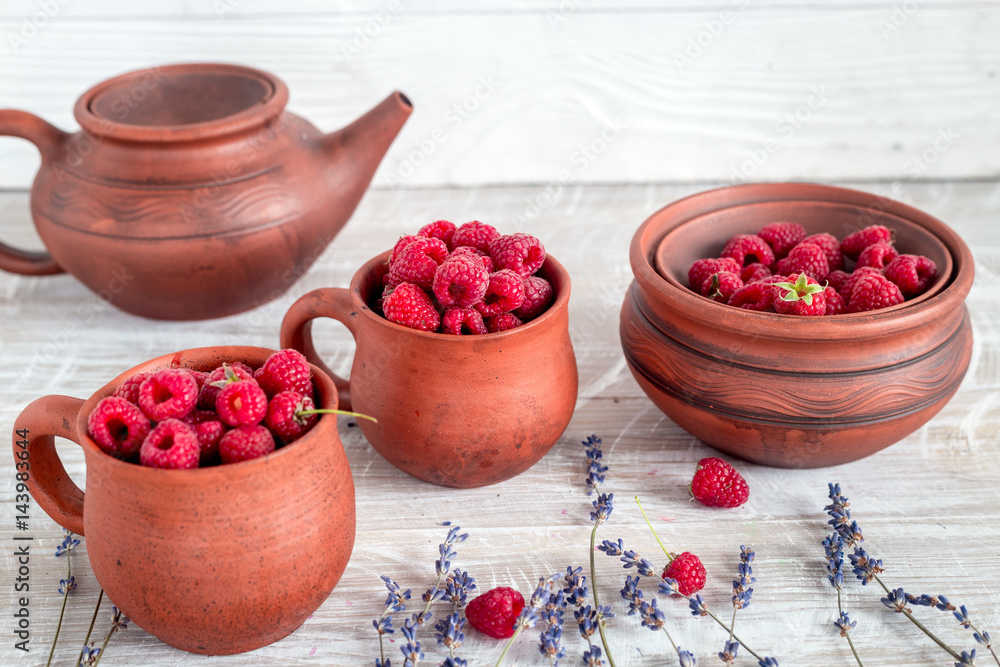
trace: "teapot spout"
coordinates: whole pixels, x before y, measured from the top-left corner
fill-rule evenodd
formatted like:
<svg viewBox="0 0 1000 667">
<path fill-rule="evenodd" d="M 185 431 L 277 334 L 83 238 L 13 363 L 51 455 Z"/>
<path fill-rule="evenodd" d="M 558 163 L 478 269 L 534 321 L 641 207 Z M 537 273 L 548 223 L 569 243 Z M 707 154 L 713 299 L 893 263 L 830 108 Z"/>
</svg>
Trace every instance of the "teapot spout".
<svg viewBox="0 0 1000 667">
<path fill-rule="evenodd" d="M 323 136 L 320 140 L 320 149 L 326 158 L 326 181 L 331 195 L 340 197 L 343 203 L 351 202 L 347 210 L 352 210 L 363 194 L 383 157 L 413 110 L 412 103 L 403 93 L 396 91 L 351 124 L 339 130 Z"/>
</svg>

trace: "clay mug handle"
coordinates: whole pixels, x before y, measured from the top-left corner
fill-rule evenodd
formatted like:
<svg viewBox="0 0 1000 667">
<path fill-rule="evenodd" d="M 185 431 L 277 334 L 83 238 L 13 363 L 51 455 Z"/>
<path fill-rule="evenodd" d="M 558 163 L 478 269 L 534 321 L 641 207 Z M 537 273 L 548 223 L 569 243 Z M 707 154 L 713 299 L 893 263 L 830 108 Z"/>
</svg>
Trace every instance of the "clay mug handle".
<svg viewBox="0 0 1000 667">
<path fill-rule="evenodd" d="M 357 341 L 356 312 L 352 305 L 351 292 L 343 288 L 321 288 L 308 293 L 296 301 L 289 309 L 282 322 L 280 332 L 280 345 L 282 349 L 293 348 L 303 353 L 310 363 L 318 367 L 333 379 L 338 391 L 338 407 L 342 410 L 352 411 L 350 396 L 349 380 L 343 378 L 332 372 L 319 356 L 314 347 L 311 329 L 313 320 L 320 317 L 327 317 L 341 322 Z"/>
<path fill-rule="evenodd" d="M 76 425 L 78 416 L 83 400 L 66 396 L 51 395 L 37 399 L 26 407 L 14 422 L 13 449 L 18 482 L 26 482 L 28 490 L 41 508 L 59 525 L 79 535 L 84 535 L 83 511 L 84 507 L 84 493 L 69 477 L 55 448 L 55 436 L 66 438 L 80 445 Z"/>
<path fill-rule="evenodd" d="M 62 131 L 37 116 L 27 112 L 10 109 L 0 109 L 0 135 L 12 136 L 26 139 L 34 143 L 42 156 L 43 166 L 55 149 L 65 141 L 69 134 Z M 20 250 L 0 242 L 0 269 L 23 275 L 50 275 L 64 272 L 46 251 L 37 252 Z"/>
</svg>

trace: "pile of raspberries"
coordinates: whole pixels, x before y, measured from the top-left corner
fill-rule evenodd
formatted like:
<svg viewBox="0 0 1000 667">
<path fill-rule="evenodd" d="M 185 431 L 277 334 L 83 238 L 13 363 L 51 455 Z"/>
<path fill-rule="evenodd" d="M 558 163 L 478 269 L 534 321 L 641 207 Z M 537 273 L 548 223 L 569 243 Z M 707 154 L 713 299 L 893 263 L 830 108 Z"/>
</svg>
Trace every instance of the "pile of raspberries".
<svg viewBox="0 0 1000 667">
<path fill-rule="evenodd" d="M 893 231 L 883 225 L 873 225 L 850 234 L 841 240 L 828 233 L 808 234 L 800 224 L 789 222 L 776 222 L 763 227 L 756 235 L 738 234 L 727 241 L 719 258 L 700 259 L 694 262 L 688 273 L 690 289 L 718 302 L 749 310 L 807 316 L 865 312 L 893 306 L 925 292 L 937 276 L 937 269 L 933 261 L 923 256 L 898 253 L 893 244 Z"/>
<path fill-rule="evenodd" d="M 187 469 L 249 460 L 275 451 L 277 446 L 291 443 L 309 431 L 319 418 L 315 411 L 311 369 L 303 354 L 287 348 L 274 353 L 256 370 L 241 362 L 225 364 L 209 372 L 175 368 L 133 375 L 97 404 L 88 417 L 88 428 L 91 437 L 103 451 L 117 458 L 156 468 Z"/>
<path fill-rule="evenodd" d="M 517 327 L 543 313 L 553 301 L 554 293 L 551 283 L 536 274 L 546 259 L 545 249 L 537 238 L 521 233 L 501 236 L 493 226 L 477 221 L 468 222 L 457 227 L 451 222 L 440 220 L 424 226 L 414 235 L 402 236 L 391 251 L 380 306 L 385 317 L 391 321 L 413 329 L 457 335 L 496 333 Z"/>
</svg>

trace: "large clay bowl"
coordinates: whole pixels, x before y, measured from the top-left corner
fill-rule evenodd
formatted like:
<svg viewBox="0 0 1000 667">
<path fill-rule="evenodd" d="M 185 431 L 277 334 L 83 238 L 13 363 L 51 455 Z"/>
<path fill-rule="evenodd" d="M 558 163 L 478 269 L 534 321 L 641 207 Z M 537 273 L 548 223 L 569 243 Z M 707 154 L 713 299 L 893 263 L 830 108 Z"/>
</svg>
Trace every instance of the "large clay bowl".
<svg viewBox="0 0 1000 667">
<path fill-rule="evenodd" d="M 326 599 L 342 575 L 352 551 L 355 533 L 355 495 L 350 469 L 337 432 L 336 415 L 324 415 L 304 437 L 264 457 L 240 463 L 188 470 L 153 469 L 116 459 L 102 452 L 87 433 L 87 417 L 97 402 L 133 373 L 173 367 L 207 370 L 226 362 L 242 361 L 259 367 L 272 350 L 231 346 L 190 350 L 154 359 L 125 372 L 85 401 L 64 396 L 47 396 L 34 401 L 19 416 L 14 429 L 27 429 L 32 474 L 27 486 L 38 503 L 59 525 L 86 537 L 87 553 L 95 576 L 107 595 L 135 624 L 172 646 L 196 653 L 229 655 L 265 646 L 295 631 Z M 87 471 L 86 494 L 69 479 L 56 452 L 53 436 L 66 437 L 83 447 Z M 338 394 L 330 378 L 314 367 L 317 404 L 336 409 Z M 22 451 L 15 436 L 15 457 Z"/>
<path fill-rule="evenodd" d="M 621 311 L 620 332 L 627 363 L 644 392 L 677 424 L 715 448 L 750 461 L 780 467 L 822 467 L 858 460 L 897 442 L 930 420 L 954 394 L 968 369 L 972 346 L 971 326 L 964 301 L 973 281 L 973 260 L 967 245 L 946 224 L 910 206 L 863 192 L 811 184 L 755 184 L 718 189 L 688 197 L 657 211 L 636 230 L 629 253 L 634 277 Z M 782 220 L 800 222 L 812 233 L 826 231 L 838 237 L 873 223 L 896 229 L 899 250 L 929 255 L 943 272 L 927 295 L 879 312 L 812 318 L 753 312 L 718 304 L 687 289 L 686 272 L 695 258 L 717 256 L 726 239 L 736 232 L 753 233 L 767 223 Z"/>
</svg>

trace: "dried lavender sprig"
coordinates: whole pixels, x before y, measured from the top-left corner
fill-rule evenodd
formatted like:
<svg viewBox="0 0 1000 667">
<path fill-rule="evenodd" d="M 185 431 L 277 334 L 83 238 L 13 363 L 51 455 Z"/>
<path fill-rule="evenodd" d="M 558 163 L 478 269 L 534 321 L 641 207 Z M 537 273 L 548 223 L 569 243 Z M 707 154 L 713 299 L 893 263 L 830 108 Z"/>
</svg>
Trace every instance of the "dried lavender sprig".
<svg viewBox="0 0 1000 667">
<path fill-rule="evenodd" d="M 592 433 L 582 444 L 585 448 L 588 462 L 588 475 L 585 483 L 589 486 L 588 495 L 592 495 L 605 480 L 605 474 L 608 470 L 608 466 L 602 466 L 601 461 L 603 454 L 601 448 L 602 440 Z"/>
<path fill-rule="evenodd" d="M 752 584 L 756 581 L 753 576 L 752 563 L 756 553 L 751 549 L 741 544 L 740 562 L 738 569 L 739 578 L 733 580 L 733 595 L 731 599 L 733 607 L 733 612 L 730 624 L 730 637 L 725 643 L 723 651 L 718 654 L 722 661 L 732 663 L 735 659 L 740 643 L 733 641 L 733 635 L 737 610 L 745 608 L 750 604 L 753 591 Z"/>
<path fill-rule="evenodd" d="M 72 550 L 80 544 L 79 540 L 73 537 L 74 533 L 66 529 L 63 541 L 56 547 L 55 556 L 60 557 L 66 554 L 67 568 L 67 575 L 66 579 L 61 579 L 59 591 L 63 596 L 60 614 L 52 644 L 46 665 L 46 667 L 50 666 L 52 661 L 56 645 L 57 644 L 66 607 L 69 593 L 76 588 L 76 584 L 75 579 L 72 575 L 71 559 L 69 555 Z"/>
<path fill-rule="evenodd" d="M 823 541 L 827 562 L 828 581 L 837 592 L 837 602 L 840 618 L 833 623 L 840 630 L 840 635 L 846 639 L 859 667 L 864 666 L 849 634 L 856 626 L 858 622 L 850 620 L 848 614 L 843 610 L 842 601 L 844 542 L 842 535 L 835 530 Z M 837 496 L 840 497 L 838 484 L 837 489 Z M 833 485 L 831 485 L 831 494 L 833 494 Z"/>
<path fill-rule="evenodd" d="M 403 667 L 411 666 L 415 667 L 424 657 L 419 640 L 416 637 L 416 629 L 419 623 L 412 617 L 405 620 L 401 632 L 407 641 L 399 648 L 404 657 Z"/>
<path fill-rule="evenodd" d="M 614 493 L 608 494 L 601 493 L 592 504 L 595 511 L 590 514 L 591 519 L 594 523 L 590 538 L 590 560 L 591 588 L 594 606 L 599 613 L 602 608 L 599 599 L 597 585 L 595 559 L 594 555 L 597 530 L 610 516 L 613 510 Z M 588 471 L 587 483 L 590 488 L 588 495 L 592 494 L 605 479 L 605 473 L 608 468 L 599 464 L 602 457 L 601 439 L 592 434 L 582 443 L 586 449 L 588 460 Z M 610 667 L 616 667 L 608 645 L 603 617 L 599 616 L 597 620 L 597 628 L 600 635 L 604 652 Z"/>
<path fill-rule="evenodd" d="M 434 626 L 438 643 L 444 645 L 449 651 L 449 656 L 452 660 L 456 659 L 455 653 L 462 645 L 464 641 L 464 630 L 465 619 L 459 611 L 456 610 L 441 620 Z"/>
<path fill-rule="evenodd" d="M 506 644 L 495 666 L 499 667 L 513 643 L 522 631 L 534 627 L 538 620 L 538 611 L 543 603 L 547 600 L 555 581 L 563 577 L 562 572 L 540 578 L 539 583 L 515 621 L 515 631 Z"/>
<path fill-rule="evenodd" d="M 84 643 L 80 653 L 78 656 L 76 665 L 80 665 L 84 662 L 86 650 L 90 642 L 90 638 L 103 600 L 104 594 L 103 588 L 101 588 L 99 594 L 98 600 L 96 604 Z"/>
<path fill-rule="evenodd" d="M 96 652 L 97 658 L 93 665 L 97 667 L 104 656 L 109 642 L 113 635 L 120 630 L 124 630 L 128 628 L 129 620 L 117 607 L 113 605 L 111 613 L 112 626 L 108 631 L 105 636 L 101 646 Z"/>
<path fill-rule="evenodd" d="M 420 644 L 415 637 L 417 627 L 430 620 L 434 615 L 429 611 L 432 603 L 448 596 L 448 591 L 441 588 L 442 580 L 450 574 L 451 568 L 451 560 L 457 557 L 457 552 L 454 548 L 455 544 L 463 542 L 469 537 L 469 533 L 461 533 L 460 526 L 451 526 L 445 539 L 439 546 L 440 557 L 435 561 L 435 570 L 437 574 L 437 578 L 433 586 L 425 591 L 421 598 L 425 603 L 424 609 L 414 614 L 408 619 L 409 625 L 404 624 L 404 634 L 409 641 L 403 648 L 410 648 L 409 652 L 404 651 L 404 655 L 411 656 L 404 659 L 403 667 L 408 663 L 416 666 L 416 661 L 424 657 L 420 650 Z"/>
<path fill-rule="evenodd" d="M 951 612 L 962 627 L 973 631 L 973 637 L 976 642 L 985 646 L 990 652 L 999 666 L 1000 660 L 993 649 L 989 632 L 982 630 L 974 625 L 969 617 L 967 608 L 962 604 L 958 609 L 943 595 L 931 596 L 925 594 L 918 597 L 907 594 L 908 601 L 914 604 L 931 607 L 947 612 Z"/>
<path fill-rule="evenodd" d="M 392 620 L 391 613 L 406 611 L 404 601 L 411 599 L 411 589 L 401 590 L 400 586 L 388 576 L 382 575 L 381 577 L 388 591 L 383 612 L 379 619 L 371 621 L 379 635 L 380 658 L 376 660 L 376 667 L 391 667 L 391 660 L 385 659 L 383 634 L 392 634 L 396 631 L 392 626 Z"/>
</svg>

